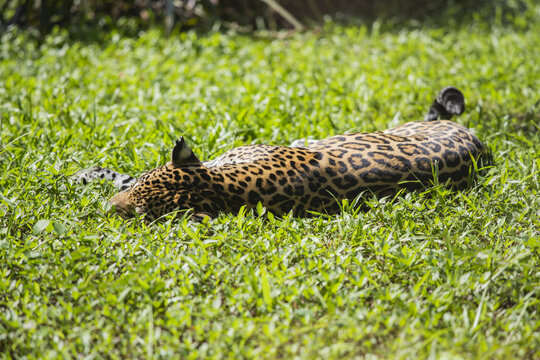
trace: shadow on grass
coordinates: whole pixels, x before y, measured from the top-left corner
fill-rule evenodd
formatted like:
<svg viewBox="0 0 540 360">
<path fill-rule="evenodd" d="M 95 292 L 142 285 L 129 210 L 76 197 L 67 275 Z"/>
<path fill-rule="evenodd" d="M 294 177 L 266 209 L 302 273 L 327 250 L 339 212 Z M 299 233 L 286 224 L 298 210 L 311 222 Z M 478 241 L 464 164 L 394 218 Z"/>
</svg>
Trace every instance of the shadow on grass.
<svg viewBox="0 0 540 360">
<path fill-rule="evenodd" d="M 520 17 L 534 8 L 534 1 L 528 0 L 448 0 L 444 1 L 416 0 L 401 1 L 397 0 L 359 1 L 338 0 L 331 2 L 324 0 L 312 0 L 307 3 L 319 3 L 320 7 L 318 11 L 312 7 L 302 13 L 313 19 L 322 18 L 321 14 L 330 14 L 337 19 L 357 21 L 370 24 L 376 21 L 386 22 L 394 26 L 397 24 L 420 23 L 430 26 L 455 26 L 464 25 L 475 20 L 483 20 L 487 22 L 496 21 L 503 22 L 507 25 L 513 25 L 513 18 Z M 288 0 L 282 3 L 291 3 L 291 12 L 298 11 L 300 15 L 302 11 L 301 2 L 293 0 Z"/>
</svg>

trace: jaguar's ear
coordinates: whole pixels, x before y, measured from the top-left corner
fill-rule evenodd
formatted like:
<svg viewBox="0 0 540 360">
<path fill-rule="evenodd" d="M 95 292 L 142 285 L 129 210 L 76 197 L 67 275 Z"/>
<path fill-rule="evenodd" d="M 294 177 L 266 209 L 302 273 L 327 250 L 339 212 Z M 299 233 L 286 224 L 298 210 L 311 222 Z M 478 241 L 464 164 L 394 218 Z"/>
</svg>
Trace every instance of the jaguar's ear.
<svg viewBox="0 0 540 360">
<path fill-rule="evenodd" d="M 177 140 L 174 148 L 172 152 L 171 162 L 174 167 L 180 167 L 190 165 L 198 165 L 202 163 L 195 155 L 191 149 L 186 143 L 182 136 L 179 140 Z"/>
</svg>

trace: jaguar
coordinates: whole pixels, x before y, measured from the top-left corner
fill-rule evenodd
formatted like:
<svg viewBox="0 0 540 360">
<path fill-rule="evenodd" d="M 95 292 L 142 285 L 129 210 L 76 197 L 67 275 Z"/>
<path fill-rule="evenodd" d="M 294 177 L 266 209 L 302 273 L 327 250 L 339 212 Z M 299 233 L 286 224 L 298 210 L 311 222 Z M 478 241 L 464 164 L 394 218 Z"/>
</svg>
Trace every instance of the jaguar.
<svg viewBox="0 0 540 360">
<path fill-rule="evenodd" d="M 194 219 L 214 218 L 220 213 L 237 213 L 241 207 L 253 208 L 260 203 L 269 211 L 278 215 L 292 212 L 295 216 L 304 217 L 319 213 L 332 214 L 339 212 L 343 199 L 353 200 L 361 196 L 385 197 L 408 191 L 422 189 L 438 183 L 461 189 L 467 187 L 478 161 L 489 159 L 487 148 L 468 128 L 450 120 L 452 116 L 462 114 L 465 109 L 465 100 L 461 91 L 449 85 L 438 93 L 423 121 L 410 122 L 383 131 L 352 133 L 334 136 L 323 140 L 302 140 L 293 142 L 290 146 L 268 145 L 251 145 L 234 148 L 209 161 L 200 161 L 182 136 L 174 145 L 169 162 L 145 173 L 137 178 L 104 168 L 94 167 L 75 174 L 74 179 L 85 184 L 94 179 L 108 179 L 121 191 L 110 199 L 120 217 L 127 218 L 142 216 L 151 221 L 178 210 L 190 210 Z"/>
</svg>

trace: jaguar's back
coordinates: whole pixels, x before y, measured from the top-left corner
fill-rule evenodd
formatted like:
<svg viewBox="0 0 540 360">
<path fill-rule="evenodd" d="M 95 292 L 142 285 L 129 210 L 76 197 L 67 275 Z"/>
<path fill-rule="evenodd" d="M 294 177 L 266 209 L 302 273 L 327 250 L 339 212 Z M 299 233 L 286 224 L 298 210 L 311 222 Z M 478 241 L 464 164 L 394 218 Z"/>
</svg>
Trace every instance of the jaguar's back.
<svg viewBox="0 0 540 360">
<path fill-rule="evenodd" d="M 242 146 L 228 151 L 212 161 L 202 162 L 196 157 L 183 138 L 176 143 L 169 163 L 144 174 L 126 191 L 121 192 L 111 199 L 121 216 L 128 217 L 136 213 L 146 214 L 151 220 L 174 210 L 193 210 L 196 215 L 216 216 L 220 212 L 236 212 L 243 206 L 250 208 L 260 203 L 270 211 L 280 215 L 290 211 L 299 216 L 306 216 L 313 212 L 334 213 L 338 211 L 342 199 L 355 199 L 360 194 L 381 196 L 392 195 L 402 189 L 410 190 L 423 188 L 436 182 L 449 183 L 459 188 L 466 186 L 470 180 L 469 173 L 474 161 L 486 157 L 486 148 L 468 128 L 448 120 L 434 120 L 446 112 L 447 118 L 464 110 L 463 94 L 454 88 L 446 88 L 440 93 L 426 117 L 428 121 L 412 122 L 381 132 L 344 134 L 317 141 L 304 147 L 294 147 L 267 145 Z"/>
</svg>

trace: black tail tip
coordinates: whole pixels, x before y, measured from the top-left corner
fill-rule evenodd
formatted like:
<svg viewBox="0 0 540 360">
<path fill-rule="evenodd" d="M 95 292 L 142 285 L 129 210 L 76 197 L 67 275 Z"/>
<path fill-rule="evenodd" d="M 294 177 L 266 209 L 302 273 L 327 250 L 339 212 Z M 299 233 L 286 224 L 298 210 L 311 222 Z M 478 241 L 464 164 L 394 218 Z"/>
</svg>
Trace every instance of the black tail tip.
<svg viewBox="0 0 540 360">
<path fill-rule="evenodd" d="M 450 119 L 454 115 L 461 115 L 465 109 L 465 101 L 463 93 L 458 89 L 452 86 L 447 86 L 439 92 L 428 113 L 425 118 L 426 121 L 441 119 Z"/>
<path fill-rule="evenodd" d="M 458 89 L 452 86 L 448 86 L 441 90 L 437 96 L 437 102 L 445 108 L 447 112 L 453 115 L 460 115 L 464 112 L 465 108 L 465 101 L 463 93 Z"/>
</svg>

